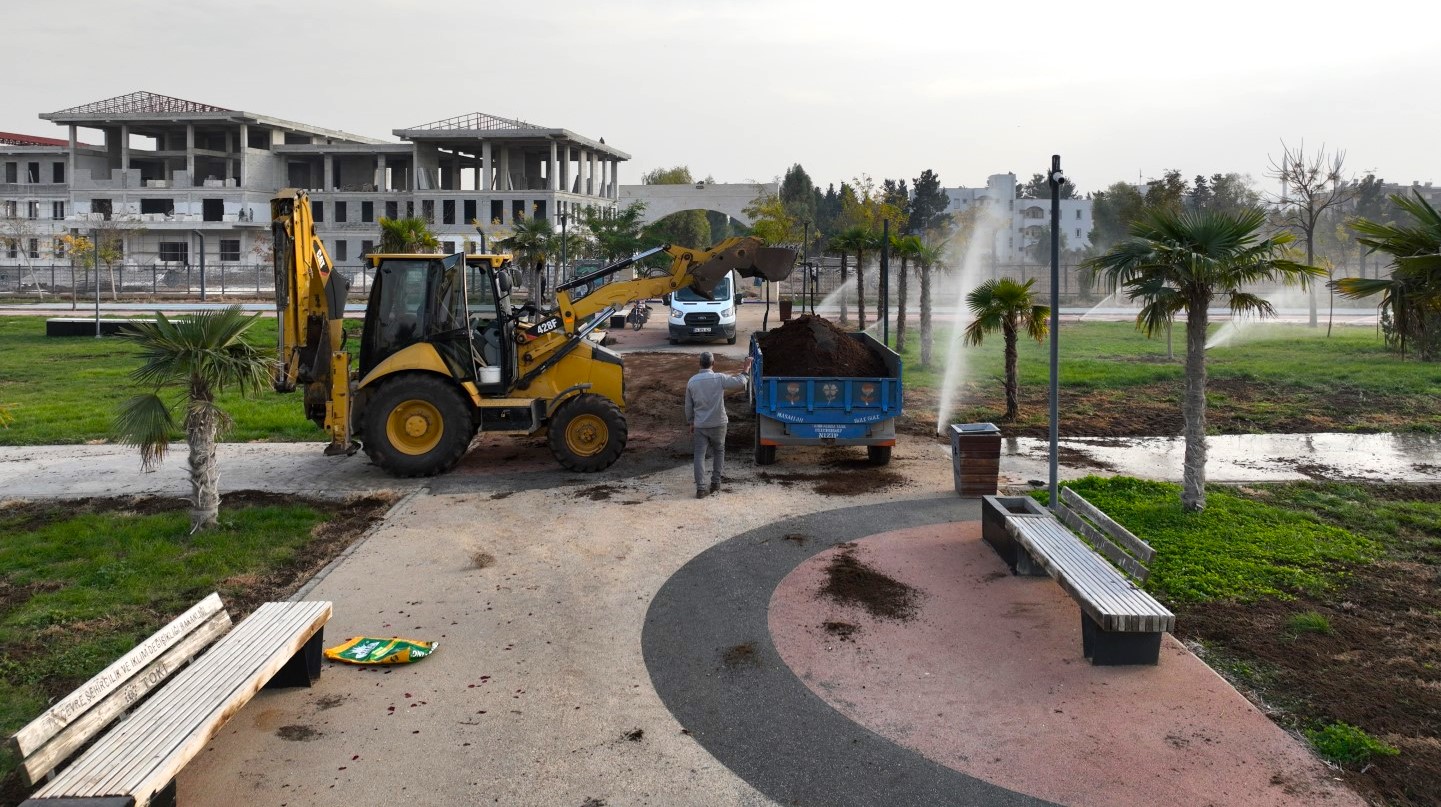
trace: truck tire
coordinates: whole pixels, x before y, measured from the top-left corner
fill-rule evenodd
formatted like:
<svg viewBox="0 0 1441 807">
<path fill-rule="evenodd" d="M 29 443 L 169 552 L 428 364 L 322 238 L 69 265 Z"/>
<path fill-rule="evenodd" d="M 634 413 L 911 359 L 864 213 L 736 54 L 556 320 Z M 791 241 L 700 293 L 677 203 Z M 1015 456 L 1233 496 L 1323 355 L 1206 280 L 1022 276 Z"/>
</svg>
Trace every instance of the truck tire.
<svg viewBox="0 0 1441 807">
<path fill-rule="evenodd" d="M 727 337 L 727 345 L 735 345 L 737 342 L 737 337 L 734 335 Z"/>
<path fill-rule="evenodd" d="M 628 430 L 624 415 L 612 401 L 596 394 L 580 394 L 563 403 L 552 418 L 549 428 L 549 445 L 557 460 L 568 470 L 580 472 L 594 472 L 603 470 L 616 462 L 623 452 L 628 438 Z"/>
<path fill-rule="evenodd" d="M 465 454 L 475 433 L 475 426 L 470 407 L 452 382 L 439 376 L 407 374 L 388 379 L 369 400 L 364 416 L 364 450 L 373 463 L 394 476 L 403 477 L 430 476 L 447 471 Z"/>
<path fill-rule="evenodd" d="M 882 466 L 888 464 L 891 458 L 892 450 L 892 446 L 868 446 L 867 449 L 869 464 L 876 466 Z"/>
<path fill-rule="evenodd" d="M 759 424 L 757 424 L 753 439 L 754 443 L 754 460 L 756 465 L 761 466 L 773 465 L 776 462 L 777 446 L 771 445 L 763 445 L 760 441 L 760 433 Z"/>
</svg>

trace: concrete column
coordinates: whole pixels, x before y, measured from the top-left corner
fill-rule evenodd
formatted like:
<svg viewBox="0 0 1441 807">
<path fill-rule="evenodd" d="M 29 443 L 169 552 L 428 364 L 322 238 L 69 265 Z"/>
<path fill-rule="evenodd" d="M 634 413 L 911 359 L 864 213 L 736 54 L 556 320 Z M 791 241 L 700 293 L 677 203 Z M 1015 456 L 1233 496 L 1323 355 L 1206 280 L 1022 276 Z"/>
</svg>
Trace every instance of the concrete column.
<svg viewBox="0 0 1441 807">
<path fill-rule="evenodd" d="M 482 172 L 482 163 L 479 157 L 473 157 L 474 170 L 472 186 L 472 190 L 477 191 L 481 190 L 483 177 Z"/>
<path fill-rule="evenodd" d="M 376 190 L 380 191 L 387 190 L 386 172 L 387 168 L 385 154 L 382 153 L 377 155 L 374 183 Z"/>
<path fill-rule="evenodd" d="M 334 171 L 333 154 L 325 154 L 323 157 L 323 185 L 322 190 L 328 192 L 332 190 L 334 185 L 333 180 Z"/>
<path fill-rule="evenodd" d="M 129 130 L 128 125 L 122 124 L 120 128 L 120 143 L 121 163 L 120 167 L 123 173 L 125 180 L 122 187 L 128 187 L 129 153 Z"/>
<path fill-rule="evenodd" d="M 550 143 L 549 157 L 547 165 L 547 189 L 553 191 L 558 190 L 558 179 L 556 174 L 558 166 L 558 145 L 553 139 Z"/>
<path fill-rule="evenodd" d="M 189 176 L 190 187 L 193 187 L 199 184 L 196 180 L 195 169 L 195 133 L 193 124 L 186 124 L 186 169 Z"/>
<path fill-rule="evenodd" d="M 590 180 L 589 187 L 587 192 L 591 195 L 599 195 L 600 191 L 597 173 L 599 158 L 599 154 L 593 150 L 589 152 L 589 176 Z"/>
<path fill-rule="evenodd" d="M 482 155 L 481 160 L 483 164 L 483 172 L 481 176 L 481 191 L 488 191 L 492 189 L 493 185 L 493 169 L 492 146 L 489 140 L 482 141 Z"/>
<path fill-rule="evenodd" d="M 512 189 L 511 183 L 510 164 L 510 150 L 508 146 L 502 146 L 500 150 L 498 189 L 502 191 L 508 191 Z"/>
<path fill-rule="evenodd" d="M 560 182 L 559 189 L 564 192 L 572 192 L 571 148 L 568 143 L 563 147 L 563 156 L 560 166 Z"/>
<path fill-rule="evenodd" d="M 74 124 L 68 125 L 67 183 L 72 190 L 75 186 L 76 155 L 78 140 L 78 127 Z M 70 201 L 73 209 L 73 197 Z"/>
<path fill-rule="evenodd" d="M 247 169 L 246 160 L 249 148 L 248 143 L 248 125 L 242 122 L 239 129 L 239 146 L 238 150 L 239 158 L 238 185 L 242 188 L 247 187 Z"/>
</svg>

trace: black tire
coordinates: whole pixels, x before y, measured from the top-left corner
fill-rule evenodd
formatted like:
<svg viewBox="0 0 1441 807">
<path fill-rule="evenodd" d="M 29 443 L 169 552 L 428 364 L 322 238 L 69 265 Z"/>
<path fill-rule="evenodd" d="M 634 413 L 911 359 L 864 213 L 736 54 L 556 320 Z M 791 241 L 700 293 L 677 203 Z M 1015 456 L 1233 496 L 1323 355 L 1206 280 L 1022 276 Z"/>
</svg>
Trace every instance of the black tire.
<svg viewBox="0 0 1441 807">
<path fill-rule="evenodd" d="M 452 468 L 466 452 L 475 433 L 475 425 L 469 405 L 452 382 L 439 376 L 419 374 L 405 374 L 388 379 L 368 402 L 364 416 L 364 451 L 373 463 L 392 475 L 400 477 L 423 477 L 445 472 Z"/>
<path fill-rule="evenodd" d="M 878 466 L 886 465 L 890 462 L 892 451 L 892 446 L 867 446 L 868 461 L 871 465 Z"/>
<path fill-rule="evenodd" d="M 728 345 L 735 345 L 737 342 L 737 337 L 734 335 L 728 337 L 726 341 Z"/>
<path fill-rule="evenodd" d="M 621 410 L 609 399 L 593 394 L 581 394 L 563 403 L 553 417 L 549 426 L 549 445 L 557 460 L 568 470 L 580 472 L 594 472 L 603 470 L 616 462 L 624 451 L 628 436 L 627 424 Z"/>
<path fill-rule="evenodd" d="M 753 440 L 754 446 L 754 460 L 756 465 L 761 466 L 773 465 L 776 461 L 776 453 L 777 446 L 771 445 L 763 445 L 760 441 L 760 426 L 757 422 Z"/>
</svg>

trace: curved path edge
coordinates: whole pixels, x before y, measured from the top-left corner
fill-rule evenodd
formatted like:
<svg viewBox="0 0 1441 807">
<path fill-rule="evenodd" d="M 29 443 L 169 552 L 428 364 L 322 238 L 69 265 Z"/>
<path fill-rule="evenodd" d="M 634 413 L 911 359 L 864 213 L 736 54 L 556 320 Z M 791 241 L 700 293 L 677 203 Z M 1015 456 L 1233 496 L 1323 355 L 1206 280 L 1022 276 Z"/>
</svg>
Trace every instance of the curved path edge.
<svg viewBox="0 0 1441 807">
<path fill-rule="evenodd" d="M 782 520 L 722 541 L 689 561 L 662 586 L 649 607 L 642 635 L 643 656 L 657 694 L 691 736 L 724 765 L 769 798 L 786 805 L 989 805 L 1025 807 L 1051 804 L 949 769 L 850 720 L 810 691 L 781 658 L 770 637 L 767 609 L 774 589 L 802 561 L 837 544 L 889 530 L 979 519 L 979 501 L 948 496 L 832 510 Z"/>
</svg>

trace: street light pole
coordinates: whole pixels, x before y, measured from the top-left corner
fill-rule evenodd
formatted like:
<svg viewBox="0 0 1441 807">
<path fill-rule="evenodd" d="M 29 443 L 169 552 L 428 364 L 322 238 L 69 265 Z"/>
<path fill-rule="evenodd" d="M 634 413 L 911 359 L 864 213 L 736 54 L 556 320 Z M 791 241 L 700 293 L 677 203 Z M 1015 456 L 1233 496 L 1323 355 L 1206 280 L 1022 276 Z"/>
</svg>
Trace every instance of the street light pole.
<svg viewBox="0 0 1441 807">
<path fill-rule="evenodd" d="M 1058 485 L 1058 416 L 1059 382 L 1058 372 L 1059 304 L 1060 187 L 1066 180 L 1061 168 L 1059 155 L 1053 155 L 1048 181 L 1051 191 L 1051 211 L 1050 356 L 1049 419 L 1049 478 L 1048 482 L 1049 506 L 1054 511 L 1059 510 Z"/>
<path fill-rule="evenodd" d="M 100 262 L 99 229 L 92 230 L 91 261 L 95 285 L 95 335 L 97 339 L 101 337 L 100 290 L 98 267 Z"/>
</svg>

